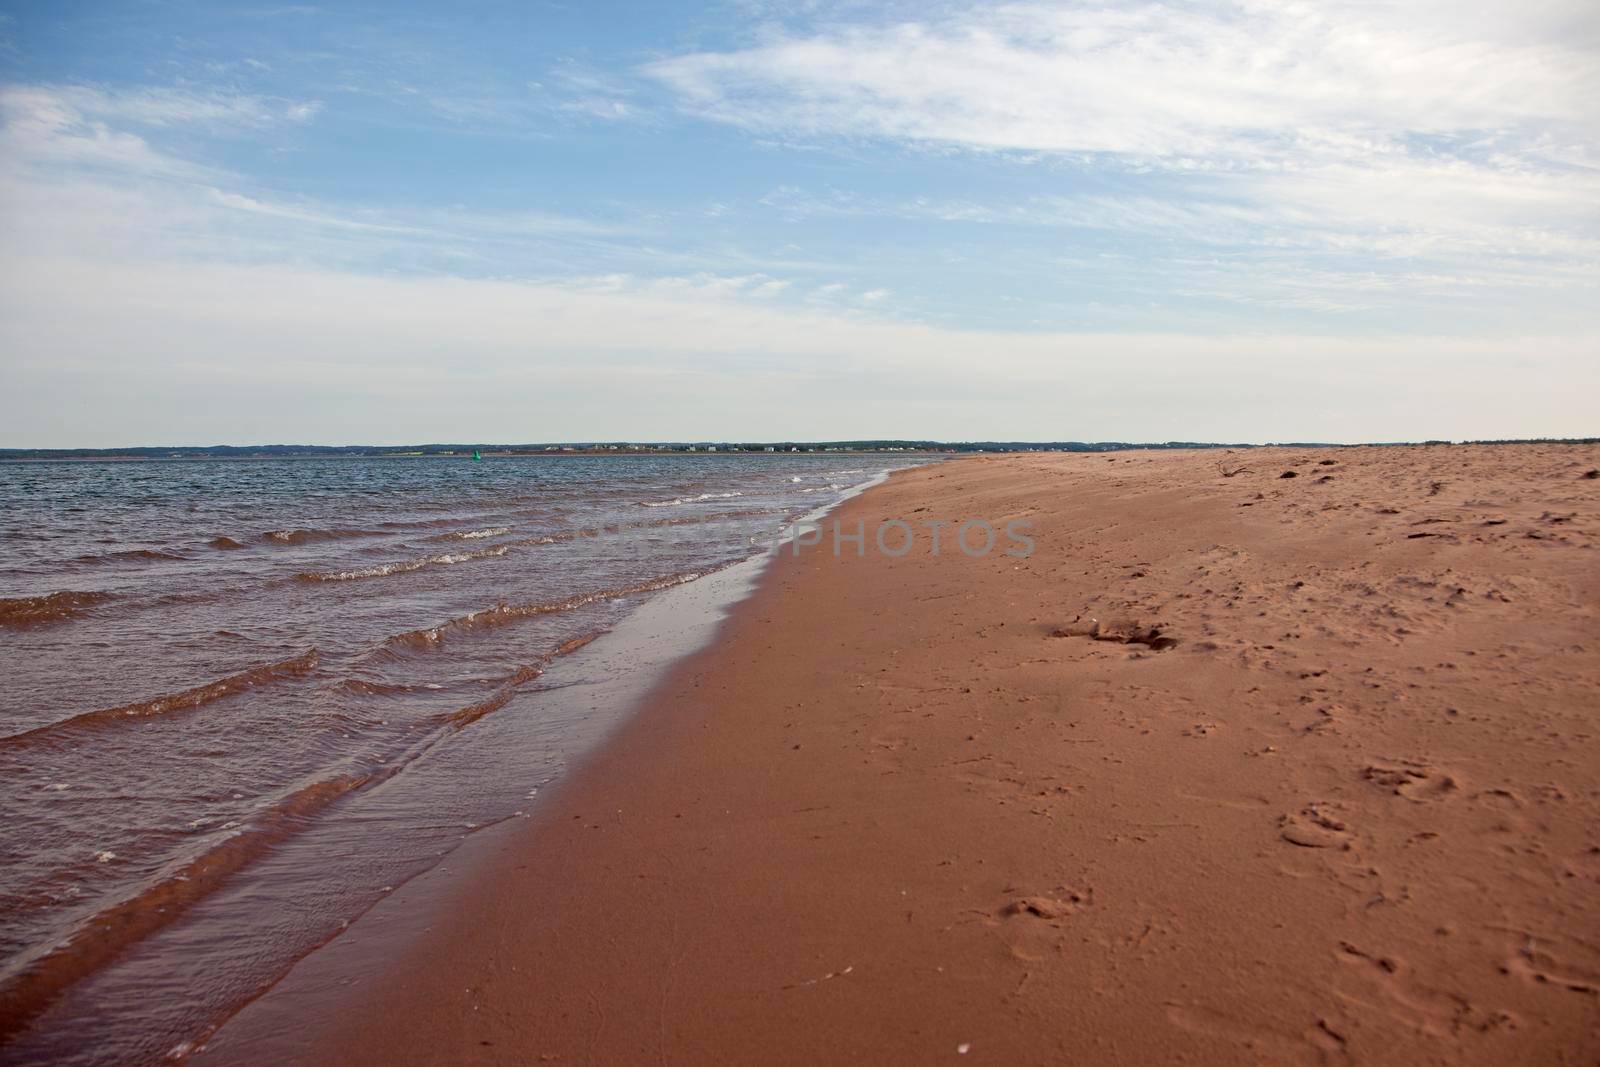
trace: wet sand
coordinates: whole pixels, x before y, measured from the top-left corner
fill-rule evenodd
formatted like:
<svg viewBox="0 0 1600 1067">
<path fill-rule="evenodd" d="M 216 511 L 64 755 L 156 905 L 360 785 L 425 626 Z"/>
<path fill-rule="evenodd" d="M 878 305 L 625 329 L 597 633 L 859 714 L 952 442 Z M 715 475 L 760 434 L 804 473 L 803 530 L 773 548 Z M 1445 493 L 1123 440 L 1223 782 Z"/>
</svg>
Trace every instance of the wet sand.
<svg viewBox="0 0 1600 1067">
<path fill-rule="evenodd" d="M 628 725 L 535 811 L 430 882 L 431 911 L 399 894 L 378 911 L 412 919 L 415 932 L 367 949 L 368 974 L 285 1030 L 270 995 L 219 1032 L 202 1061 L 277 1059 L 343 1063 L 838 1062 L 1349 1062 L 1594 1063 L 1600 1045 L 1600 564 L 1594 548 L 1600 505 L 1600 447 L 1530 446 L 986 456 L 905 472 L 842 507 L 839 520 L 1031 519 L 1033 556 L 930 554 L 926 535 L 904 559 L 815 548 L 780 559 L 712 646 L 675 670 Z"/>
</svg>

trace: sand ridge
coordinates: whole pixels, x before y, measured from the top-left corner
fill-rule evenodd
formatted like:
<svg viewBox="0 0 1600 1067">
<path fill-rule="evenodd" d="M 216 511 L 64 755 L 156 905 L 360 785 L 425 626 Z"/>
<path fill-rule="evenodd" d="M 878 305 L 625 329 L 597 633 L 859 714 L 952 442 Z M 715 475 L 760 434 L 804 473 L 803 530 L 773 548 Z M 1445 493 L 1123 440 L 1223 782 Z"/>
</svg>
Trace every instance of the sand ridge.
<svg viewBox="0 0 1600 1067">
<path fill-rule="evenodd" d="M 315 1041 L 308 1061 L 457 1062 L 922 1062 L 947 1056 L 992 1062 L 1591 1063 L 1600 1049 L 1600 751 L 1600 573 L 1594 549 L 1600 522 L 1600 448 L 1526 445 L 994 456 L 911 470 L 844 506 L 841 519 L 1032 519 L 1034 556 L 833 556 L 825 547 L 781 560 L 716 645 L 678 670 L 630 726 L 481 869 L 462 879 L 457 908 L 400 964 L 370 978 Z M 250 1048 L 222 1032 L 213 1058 L 248 1063 Z"/>
</svg>

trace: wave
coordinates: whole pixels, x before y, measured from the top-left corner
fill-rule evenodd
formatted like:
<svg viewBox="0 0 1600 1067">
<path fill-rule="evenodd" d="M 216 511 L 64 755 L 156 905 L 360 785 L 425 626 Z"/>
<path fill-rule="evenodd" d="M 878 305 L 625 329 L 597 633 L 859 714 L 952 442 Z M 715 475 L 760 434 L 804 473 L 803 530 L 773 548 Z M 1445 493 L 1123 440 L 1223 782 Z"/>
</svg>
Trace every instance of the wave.
<svg viewBox="0 0 1600 1067">
<path fill-rule="evenodd" d="M 458 730 L 505 706 L 521 686 L 540 677 L 544 668 L 537 665 L 526 665 L 518 669 L 500 682 L 493 693 L 484 699 L 450 713 L 439 716 L 437 721 L 444 725 L 452 726 Z M 567 640 L 542 658 L 545 663 L 578 650 L 601 636 L 606 631 L 594 631 Z"/>
<path fill-rule="evenodd" d="M 191 709 L 220 700 L 233 694 L 278 680 L 302 676 L 314 670 L 318 662 L 317 649 L 311 649 L 301 655 L 282 661 L 255 666 L 235 674 L 183 691 L 117 707 L 90 711 L 0 739 L 0 750 L 48 741 L 62 734 L 70 734 L 128 719 L 143 719 Z"/>
<path fill-rule="evenodd" d="M 187 909 L 220 887 L 225 880 L 300 828 L 309 817 L 373 778 L 374 774 L 346 776 L 319 781 L 291 793 L 257 814 L 248 827 L 238 830 L 186 863 L 170 866 L 158 880 L 126 898 L 104 908 L 79 924 L 76 933 L 20 966 L 0 986 L 0 1019 L 11 1033 L 46 1008 L 73 983 L 98 970 L 135 943 L 167 925 Z"/>
<path fill-rule="evenodd" d="M 432 538 L 432 540 L 479 540 L 502 535 L 510 532 L 511 526 L 499 526 L 485 529 L 445 533 Z"/>
<path fill-rule="evenodd" d="M 172 861 L 152 882 L 81 920 L 69 936 L 33 955 L 16 959 L 0 970 L 0 1023 L 12 1034 L 47 1009 L 71 986 L 105 967 L 139 942 L 157 932 L 223 886 L 232 877 L 307 826 L 328 807 L 354 791 L 386 781 L 408 768 L 430 745 L 378 769 L 319 780 L 287 794 L 256 813 L 242 829 L 235 829 L 193 859 Z M 508 704 L 519 688 L 543 674 L 541 665 L 524 665 L 501 680 L 494 692 L 483 700 L 438 718 L 439 725 L 459 730 Z M 605 632 L 597 631 L 570 638 L 542 658 L 544 663 L 583 647 Z M 300 657 L 230 677 L 214 686 L 275 669 L 306 666 L 315 662 L 315 649 Z M 662 578 L 629 589 L 669 584 L 672 579 Z M 201 690 L 192 690 L 164 700 L 170 702 Z M 692 580 L 693 575 L 670 576 L 680 581 Z M 372 687 L 394 691 L 415 687 Z"/>
<path fill-rule="evenodd" d="M 407 531 L 436 529 L 459 525 L 466 521 L 494 521 L 500 517 L 498 514 L 479 513 L 475 515 L 457 513 L 449 515 L 426 519 L 390 520 L 376 524 L 384 531 Z"/>
<path fill-rule="evenodd" d="M 284 529 L 263 534 L 263 540 L 277 544 L 299 545 L 324 541 L 363 537 L 382 536 L 378 531 L 351 529 Z"/>
<path fill-rule="evenodd" d="M 112 599 L 111 594 L 91 591 L 59 591 L 50 594 L 30 597 L 0 599 L 0 626 L 21 627 L 63 621 L 78 617 L 80 612 Z"/>
<path fill-rule="evenodd" d="M 294 575 L 296 580 L 311 582 L 345 581 L 379 577 L 411 572 L 432 566 L 449 565 L 478 559 L 503 556 L 510 549 L 542 546 L 610 535 L 617 535 L 637 530 L 687 525 L 710 524 L 766 513 L 759 510 L 747 510 L 708 515 L 676 516 L 635 523 L 621 523 L 562 531 L 546 535 L 523 538 L 468 552 L 446 553 L 351 570 L 332 572 L 305 572 Z M 461 537 L 487 537 L 510 531 L 508 526 L 486 530 L 464 532 Z M 721 496 L 739 496 L 735 493 Z"/>
<path fill-rule="evenodd" d="M 245 548 L 244 544 L 229 537 L 223 536 L 219 536 L 208 542 L 210 547 L 221 550 L 235 550 Z"/>
<path fill-rule="evenodd" d="M 730 499 L 743 496 L 743 492 L 733 491 L 722 493 L 703 493 L 696 496 L 676 498 L 671 500 L 654 502 L 642 502 L 643 507 L 663 507 L 676 506 L 713 500 Z"/>
<path fill-rule="evenodd" d="M 501 545 L 472 552 L 449 553 L 396 562 L 360 569 L 335 572 L 305 572 L 294 575 L 296 580 L 314 582 L 350 581 L 412 572 L 431 566 L 449 565 L 479 559 L 504 556 L 509 546 Z"/>
<path fill-rule="evenodd" d="M 520 686 L 539 677 L 542 672 L 542 667 L 530 665 L 521 667 L 501 683 L 489 697 L 465 707 L 439 716 L 437 722 L 451 726 L 459 730 L 507 704 Z"/>
<path fill-rule="evenodd" d="M 448 635 L 466 633 L 481 629 L 487 629 L 529 618 L 569 611 L 588 605 L 625 596 L 657 591 L 689 582 L 701 576 L 702 572 L 681 572 L 652 578 L 625 586 L 609 588 L 574 595 L 559 600 L 521 604 L 500 604 L 449 620 L 436 626 L 394 635 L 384 641 L 383 646 L 390 649 L 425 648 L 434 647 Z"/>
<path fill-rule="evenodd" d="M 331 687 L 335 690 L 360 696 L 393 696 L 425 691 L 440 688 L 436 685 L 420 684 L 389 683 L 357 678 L 347 678 L 336 683 Z"/>
<path fill-rule="evenodd" d="M 182 561 L 185 557 L 175 553 L 152 549 L 134 549 L 107 553 L 82 555 L 74 558 L 73 563 L 94 565 L 99 564 L 154 561 Z"/>
<path fill-rule="evenodd" d="M 565 641 L 549 654 L 548 658 L 552 659 L 572 653 L 601 637 L 607 631 L 595 631 L 590 633 L 584 634 Z"/>
</svg>

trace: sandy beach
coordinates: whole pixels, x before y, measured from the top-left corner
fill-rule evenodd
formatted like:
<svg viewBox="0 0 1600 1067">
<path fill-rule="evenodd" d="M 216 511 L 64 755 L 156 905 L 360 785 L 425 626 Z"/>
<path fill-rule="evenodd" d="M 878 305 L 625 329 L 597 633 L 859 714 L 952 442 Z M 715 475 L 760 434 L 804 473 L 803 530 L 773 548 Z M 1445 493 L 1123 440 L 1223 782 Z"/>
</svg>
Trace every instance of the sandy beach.
<svg viewBox="0 0 1600 1067">
<path fill-rule="evenodd" d="M 287 1032 L 277 997 L 292 994 L 297 975 L 221 1029 L 198 1062 L 439 1063 L 767 1062 L 1214 1063 L 1592 1063 L 1600 1052 L 1600 790 L 1599 447 L 1535 445 L 991 455 L 904 471 L 834 513 L 847 531 L 865 522 L 867 552 L 823 543 L 779 558 L 712 647 L 681 664 L 606 746 L 476 856 L 391 898 L 348 935 L 368 947 L 368 970 Z M 870 532 L 883 520 L 1029 520 L 1033 554 L 969 556 L 920 534 L 903 558 L 877 552 Z M 362 928 L 410 908 L 419 931 L 374 942 Z"/>
</svg>

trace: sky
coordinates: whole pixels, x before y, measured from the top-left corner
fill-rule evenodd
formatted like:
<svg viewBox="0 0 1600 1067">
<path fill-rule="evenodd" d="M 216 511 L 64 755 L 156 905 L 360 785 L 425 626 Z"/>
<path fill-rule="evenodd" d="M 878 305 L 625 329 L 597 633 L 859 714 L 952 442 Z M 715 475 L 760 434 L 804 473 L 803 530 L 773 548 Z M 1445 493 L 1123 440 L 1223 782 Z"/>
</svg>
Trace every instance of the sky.
<svg viewBox="0 0 1600 1067">
<path fill-rule="evenodd" d="M 812 439 L 1356 441 L 1600 435 L 1600 6 L 1589 0 L 1092 3 L 784 2 L 349 4 L 0 1 L 0 447 L 475 441 Z"/>
</svg>

